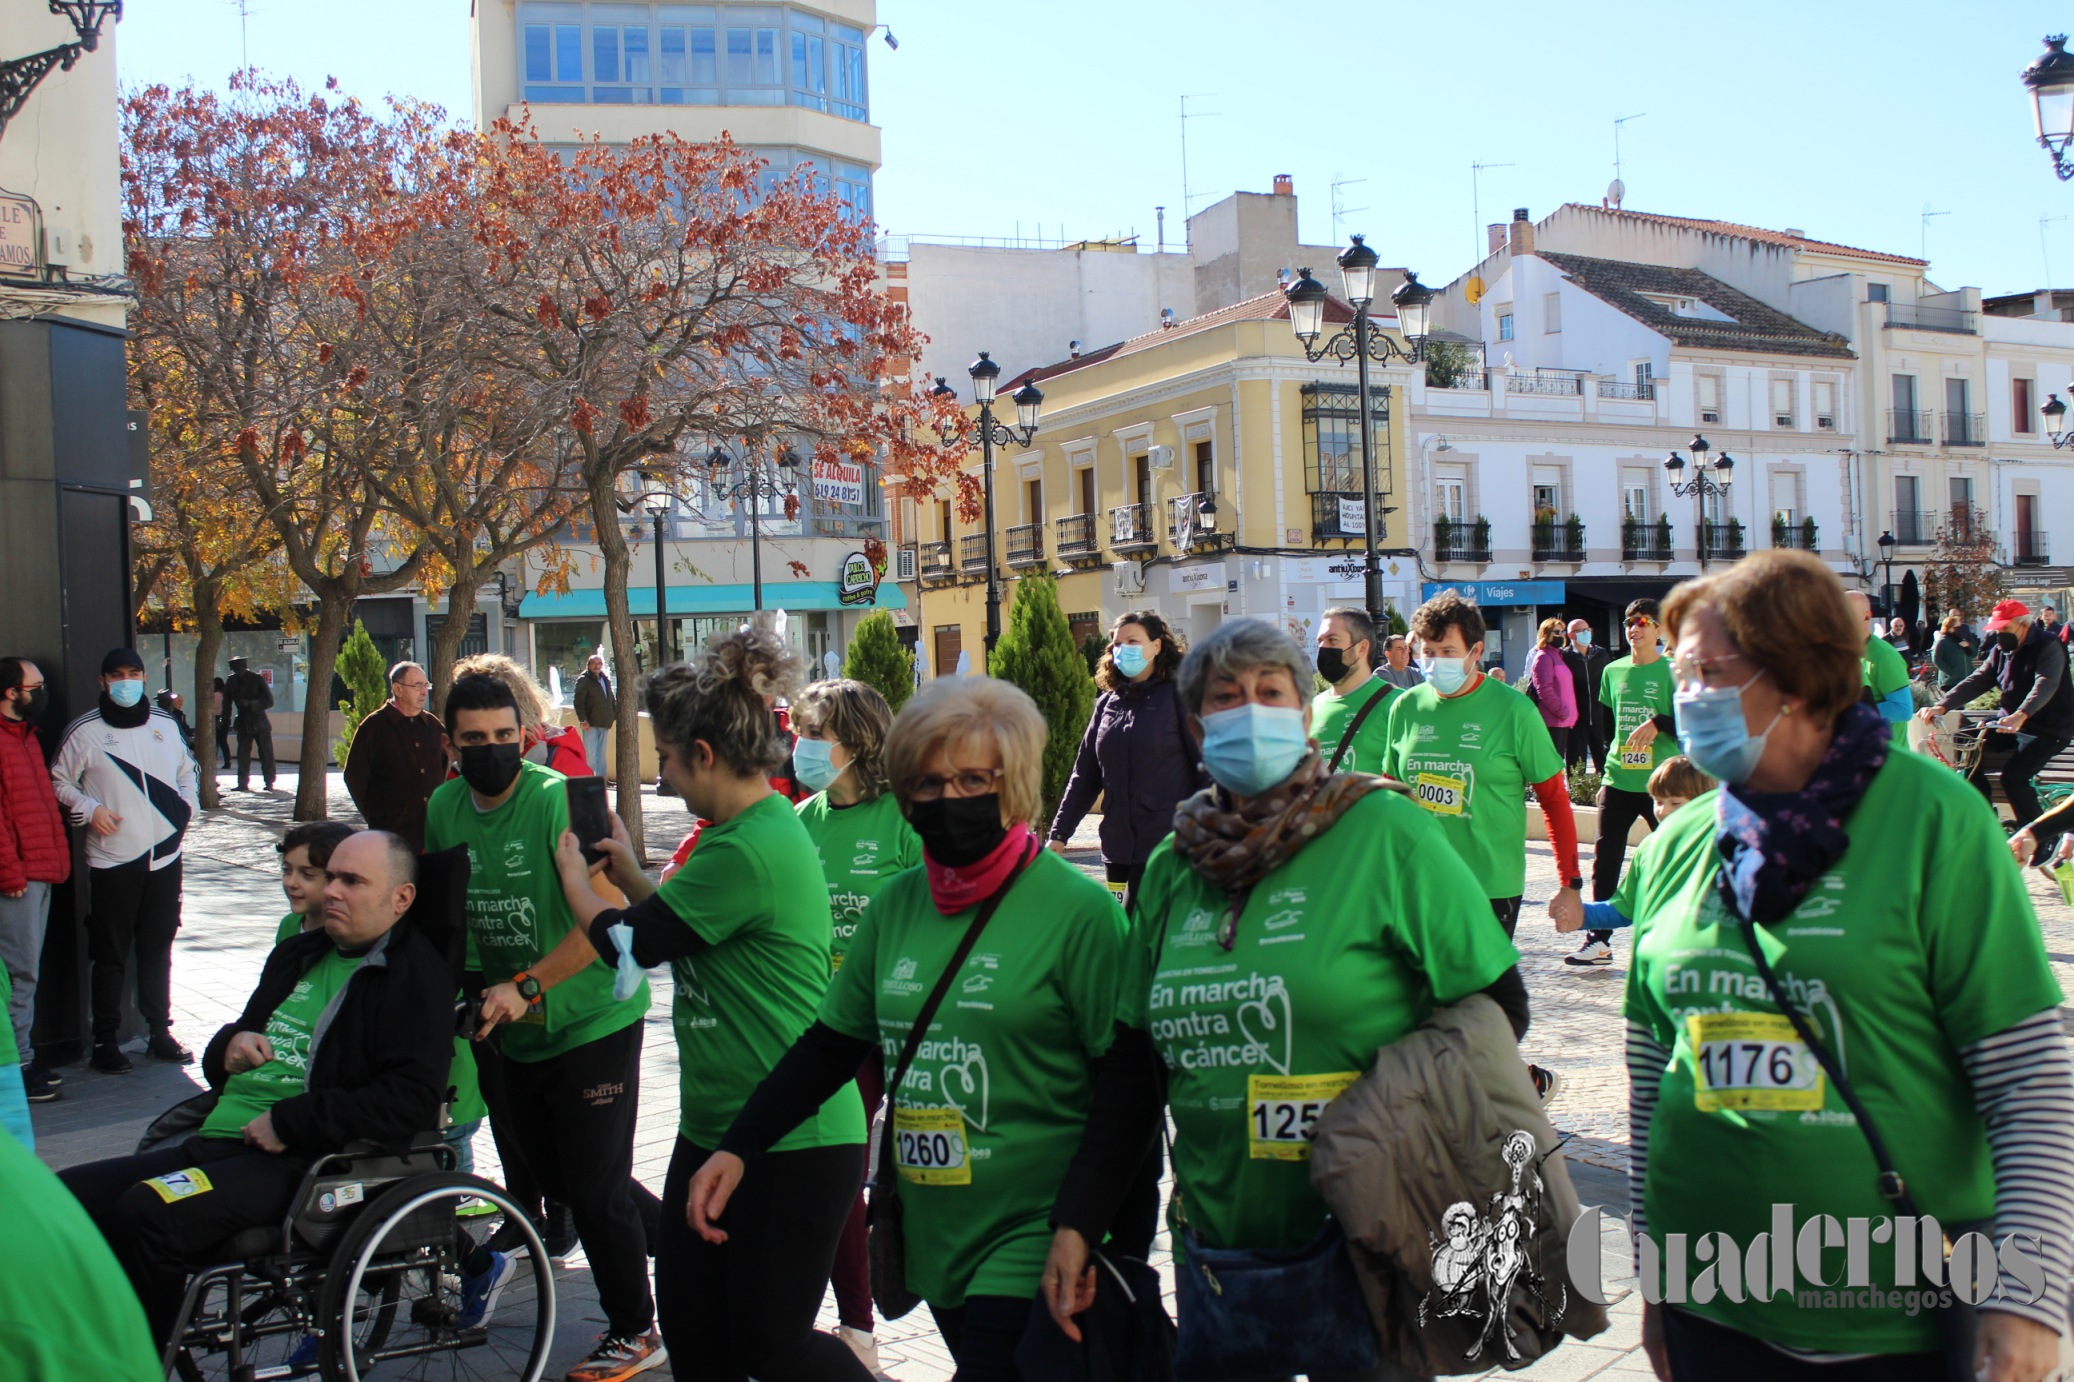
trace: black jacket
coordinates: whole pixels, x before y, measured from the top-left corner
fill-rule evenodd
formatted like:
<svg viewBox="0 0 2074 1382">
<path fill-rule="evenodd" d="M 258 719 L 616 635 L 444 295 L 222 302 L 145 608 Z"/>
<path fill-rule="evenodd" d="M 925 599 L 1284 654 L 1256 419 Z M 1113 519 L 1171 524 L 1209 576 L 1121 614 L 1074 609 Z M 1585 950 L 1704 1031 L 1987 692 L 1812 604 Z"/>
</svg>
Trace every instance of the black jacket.
<svg viewBox="0 0 2074 1382">
<path fill-rule="evenodd" d="M 1069 839 L 1099 794 L 1105 801 L 1099 841 L 1104 862 L 1116 865 L 1141 865 L 1172 830 L 1177 805 L 1209 783 L 1199 767 L 1199 753 L 1186 734 L 1178 689 L 1172 679 L 1150 678 L 1099 696 L 1049 833 L 1053 839 Z"/>
<path fill-rule="evenodd" d="M 609 676 L 595 675 L 587 669 L 577 679 L 574 692 L 574 712 L 582 725 L 589 728 L 608 728 L 616 722 L 616 702 Z M 593 765 L 595 770 L 601 765 Z"/>
<path fill-rule="evenodd" d="M 281 1100 L 270 1110 L 275 1133 L 293 1151 L 311 1154 L 337 1151 L 353 1141 L 396 1142 L 436 1128 L 447 1085 L 454 1035 L 455 979 L 434 946 L 410 924 L 401 922 L 373 946 L 311 1035 L 307 1092 Z M 265 963 L 260 981 L 239 1020 L 220 1029 L 203 1053 L 202 1070 L 211 1087 L 220 1091 L 226 1082 L 225 1050 L 237 1032 L 263 1032 L 269 1017 L 307 971 L 335 949 L 328 935 L 320 929 L 296 934 L 276 947 Z"/>
<path fill-rule="evenodd" d="M 2041 623 L 2034 623 L 2012 653 L 1996 643 L 1971 675 L 1944 693 L 1937 703 L 1940 710 L 1961 706 L 1989 689 L 1997 690 L 1999 705 L 2005 714 L 2021 709 L 2026 713 L 2025 733 L 2052 738 L 2074 739 L 2074 678 L 2069 675 L 2069 650 L 2046 632 Z"/>
<path fill-rule="evenodd" d="M 237 723 L 242 726 L 250 725 L 262 718 L 274 705 L 274 699 L 270 688 L 262 676 L 248 668 L 236 672 L 227 680 L 224 693 L 227 709 L 234 712 Z"/>
</svg>

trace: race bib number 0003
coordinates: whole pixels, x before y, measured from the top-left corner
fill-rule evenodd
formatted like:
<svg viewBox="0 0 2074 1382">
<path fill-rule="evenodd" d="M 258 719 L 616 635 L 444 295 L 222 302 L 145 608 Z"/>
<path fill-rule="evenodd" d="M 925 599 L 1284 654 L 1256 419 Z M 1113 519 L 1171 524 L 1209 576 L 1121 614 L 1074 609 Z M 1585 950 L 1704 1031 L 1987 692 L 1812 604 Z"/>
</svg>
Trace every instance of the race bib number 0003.
<svg viewBox="0 0 2074 1382">
<path fill-rule="evenodd" d="M 1308 1160 L 1317 1118 L 1334 1098 L 1359 1078 L 1358 1071 L 1329 1074 L 1293 1077 L 1254 1075 L 1249 1077 L 1247 1101 L 1249 1152 L 1250 1159 Z"/>
<path fill-rule="evenodd" d="M 1820 1111 L 1825 1101 L 1825 1079 L 1819 1062 L 1783 1014 L 1715 1012 L 1689 1016 L 1688 1033 L 1695 1061 L 1695 1105 L 1698 1110 Z"/>
<path fill-rule="evenodd" d="M 896 1156 L 902 1180 L 924 1185 L 968 1185 L 973 1182 L 962 1114 L 955 1108 L 895 1108 L 894 1119 Z"/>
<path fill-rule="evenodd" d="M 1421 772 L 1413 780 L 1414 797 L 1418 804 L 1429 811 L 1446 816 L 1461 816 L 1465 812 L 1468 787 L 1467 778 L 1460 776 Z"/>
</svg>

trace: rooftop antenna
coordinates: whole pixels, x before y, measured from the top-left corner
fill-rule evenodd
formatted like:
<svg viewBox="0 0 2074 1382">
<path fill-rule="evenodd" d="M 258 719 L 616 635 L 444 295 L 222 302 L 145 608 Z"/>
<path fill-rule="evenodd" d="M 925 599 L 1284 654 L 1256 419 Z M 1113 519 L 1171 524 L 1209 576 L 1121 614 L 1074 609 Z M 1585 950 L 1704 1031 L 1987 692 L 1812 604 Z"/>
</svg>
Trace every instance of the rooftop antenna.
<svg viewBox="0 0 2074 1382">
<path fill-rule="evenodd" d="M 2050 223 L 2069 219 L 2067 215 L 2052 216 L 2041 214 L 2039 218 L 2039 229 L 2042 259 L 2045 277 L 2044 286 L 2049 295 L 2051 291 L 2051 277 L 2047 244 L 2046 226 Z"/>
<path fill-rule="evenodd" d="M 240 23 L 241 47 L 241 67 L 249 70 L 249 38 L 248 29 L 252 0 L 229 0 L 238 12 Z"/>
<path fill-rule="evenodd" d="M 1472 161 L 1472 197 L 1473 217 L 1476 223 L 1473 228 L 1474 236 L 1475 262 L 1481 262 L 1489 253 L 1482 243 L 1484 229 L 1480 214 L 1480 172 L 1486 169 L 1515 167 L 1514 163 L 1492 163 Z"/>
<path fill-rule="evenodd" d="M 1341 223 L 1346 216 L 1368 210 L 1368 207 L 1346 207 L 1342 191 L 1343 187 L 1365 183 L 1368 179 L 1344 179 L 1336 172 L 1330 185 L 1332 216 L 1332 238 L 1335 243 L 1339 240 Z"/>
<path fill-rule="evenodd" d="M 1622 162 L 1620 147 L 1621 127 L 1629 121 L 1645 117 L 1648 112 L 1639 112 L 1628 116 L 1615 117 L 1613 121 L 1614 135 L 1614 174 L 1616 183 L 1621 182 Z M 1623 184 L 1622 189 L 1623 195 L 1625 190 Z"/>
<path fill-rule="evenodd" d="M 1180 96 L 1181 148 L 1181 169 L 1183 188 L 1182 214 L 1184 223 L 1184 247 L 1192 251 L 1192 233 L 1188 229 L 1188 219 L 1191 214 L 1193 198 L 1189 190 L 1189 181 L 1187 147 L 1187 124 L 1190 119 L 1221 114 L 1217 112 L 1190 112 L 1186 103 L 1192 99 L 1200 100 L 1213 93 L 1193 93 Z"/>
<path fill-rule="evenodd" d="M 1949 215 L 1948 211 L 1931 211 L 1930 203 L 1925 202 L 1921 216 L 1920 257 L 1927 262 L 1927 233 L 1929 226 L 1929 221 L 1934 217 Z"/>
</svg>

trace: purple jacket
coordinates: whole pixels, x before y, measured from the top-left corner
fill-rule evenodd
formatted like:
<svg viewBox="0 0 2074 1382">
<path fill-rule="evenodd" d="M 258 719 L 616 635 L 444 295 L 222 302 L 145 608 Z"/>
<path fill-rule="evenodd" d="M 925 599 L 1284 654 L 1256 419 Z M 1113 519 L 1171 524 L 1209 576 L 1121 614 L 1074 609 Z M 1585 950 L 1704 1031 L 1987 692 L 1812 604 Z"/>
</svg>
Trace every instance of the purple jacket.
<svg viewBox="0 0 2074 1382">
<path fill-rule="evenodd" d="M 1151 678 L 1099 696 L 1080 745 L 1074 768 L 1049 831 L 1053 839 L 1069 839 L 1099 795 L 1106 797 L 1099 839 L 1104 863 L 1122 865 L 1142 864 L 1172 829 L 1177 805 L 1209 783 L 1199 768 L 1199 753 L 1187 736 L 1178 690 L 1170 679 Z"/>
<path fill-rule="evenodd" d="M 1528 678 L 1532 697 L 1541 713 L 1544 723 L 1552 727 L 1569 727 L 1578 721 L 1574 679 L 1559 649 L 1537 649 L 1530 656 L 1531 665 Z"/>
</svg>

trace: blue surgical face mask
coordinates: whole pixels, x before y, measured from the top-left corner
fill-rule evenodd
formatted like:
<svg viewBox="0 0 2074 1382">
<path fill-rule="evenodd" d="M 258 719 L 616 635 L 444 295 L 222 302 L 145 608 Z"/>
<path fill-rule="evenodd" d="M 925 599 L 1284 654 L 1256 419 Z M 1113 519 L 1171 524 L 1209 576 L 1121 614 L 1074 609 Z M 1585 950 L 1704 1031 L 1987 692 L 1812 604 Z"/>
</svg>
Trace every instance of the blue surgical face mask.
<svg viewBox="0 0 2074 1382">
<path fill-rule="evenodd" d="M 117 705 L 124 708 L 130 708 L 139 704 L 144 697 L 144 684 L 141 680 L 125 679 L 113 682 L 109 685 L 108 692 L 111 700 Z"/>
<path fill-rule="evenodd" d="M 1592 636 L 1589 630 L 1582 630 L 1573 635 L 1575 642 L 1579 648 L 1589 647 L 1592 641 Z"/>
<path fill-rule="evenodd" d="M 1422 658 L 1418 666 L 1428 682 L 1441 696 L 1450 696 L 1459 692 L 1467 684 L 1470 674 L 1464 658 Z"/>
<path fill-rule="evenodd" d="M 1256 796 L 1288 778 L 1310 750 L 1301 710 L 1249 703 L 1202 717 L 1202 761 L 1215 782 L 1240 796 Z"/>
<path fill-rule="evenodd" d="M 1786 712 L 1784 705 L 1762 734 L 1750 735 L 1742 704 L 1743 691 L 1758 678 L 1735 687 L 1696 687 L 1678 690 L 1673 697 L 1680 749 L 1703 773 L 1734 786 L 1746 782 L 1761 759 L 1769 734 Z"/>
<path fill-rule="evenodd" d="M 793 751 L 793 766 L 799 781 L 813 791 L 824 791 L 840 777 L 847 767 L 837 768 L 832 761 L 833 744 L 829 741 L 802 737 L 796 740 Z"/>
<path fill-rule="evenodd" d="M 1144 645 L 1117 645 L 1111 649 L 1111 660 L 1116 670 L 1126 678 L 1134 679 L 1143 672 L 1150 662 Z"/>
</svg>

